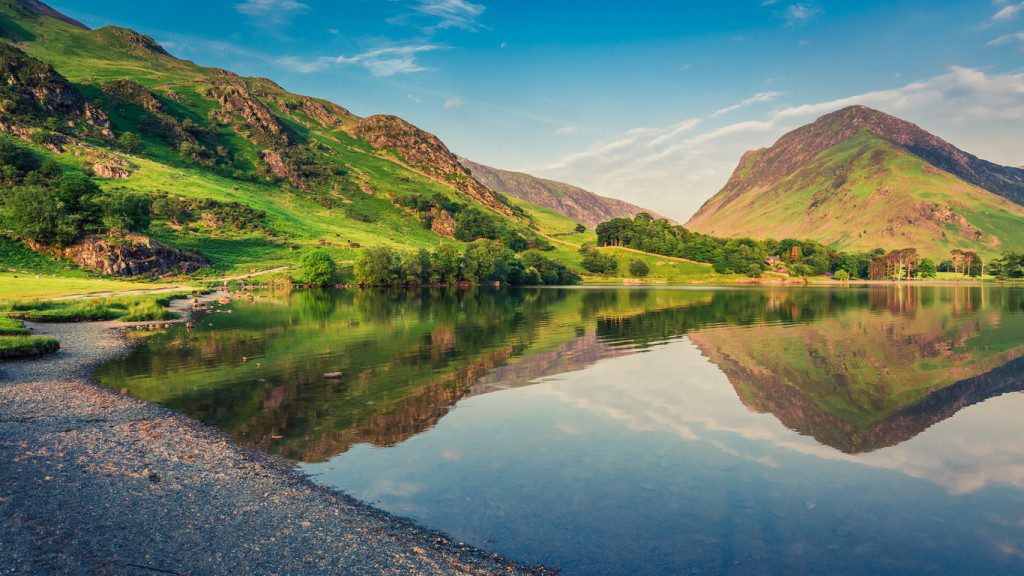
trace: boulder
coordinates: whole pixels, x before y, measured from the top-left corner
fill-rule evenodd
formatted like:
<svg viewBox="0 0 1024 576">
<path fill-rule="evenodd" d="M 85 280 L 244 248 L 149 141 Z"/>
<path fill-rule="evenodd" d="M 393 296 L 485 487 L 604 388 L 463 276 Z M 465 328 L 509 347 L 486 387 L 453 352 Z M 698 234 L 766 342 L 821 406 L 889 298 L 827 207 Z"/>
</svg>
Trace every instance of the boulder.
<svg viewBox="0 0 1024 576">
<path fill-rule="evenodd" d="M 201 255 L 186 252 L 161 243 L 139 234 L 125 234 L 105 236 L 90 236 L 60 251 L 60 256 L 67 258 L 80 265 L 93 268 L 105 274 L 123 277 L 128 277 L 146 274 L 157 275 L 172 273 L 189 273 L 209 266 L 211 262 Z"/>
<path fill-rule="evenodd" d="M 128 179 L 131 175 L 131 171 L 123 167 L 110 163 L 99 162 L 92 166 L 93 172 L 98 176 L 109 179 Z"/>
</svg>

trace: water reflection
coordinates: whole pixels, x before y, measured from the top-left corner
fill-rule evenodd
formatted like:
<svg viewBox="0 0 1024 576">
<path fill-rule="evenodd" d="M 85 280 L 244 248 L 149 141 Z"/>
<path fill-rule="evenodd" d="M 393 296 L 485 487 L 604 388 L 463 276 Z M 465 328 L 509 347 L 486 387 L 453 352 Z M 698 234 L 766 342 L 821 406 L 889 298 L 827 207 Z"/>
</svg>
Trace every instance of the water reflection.
<svg viewBox="0 0 1024 576">
<path fill-rule="evenodd" d="M 105 384 L 175 408 L 228 431 L 237 440 L 302 461 L 322 461 L 362 442 L 387 447 L 432 427 L 460 398 L 531 383 L 544 376 L 577 370 L 605 358 L 627 354 L 686 335 L 725 373 L 740 399 L 749 409 L 772 414 L 788 427 L 846 453 L 866 452 L 905 441 L 964 407 L 1024 387 L 1020 363 L 1012 361 L 1024 354 L 1024 301 L 1020 290 L 971 287 L 884 286 L 855 290 L 799 289 L 694 290 L 600 289 L 285 292 L 261 294 L 255 302 L 238 301 L 206 317 L 193 332 L 178 328 L 146 338 L 130 356 L 102 367 L 97 378 Z M 341 380 L 323 377 L 341 371 Z"/>
<path fill-rule="evenodd" d="M 992 574 L 1024 571 L 1024 419 L 1024 289 L 996 287 L 925 287 L 905 285 L 850 289 L 796 288 L 738 289 L 585 289 L 279 292 L 232 303 L 205 317 L 192 332 L 181 327 L 143 337 L 134 353 L 100 368 L 100 382 L 176 408 L 224 430 L 237 440 L 299 461 L 318 480 L 495 552 L 563 568 L 567 574 Z"/>
</svg>

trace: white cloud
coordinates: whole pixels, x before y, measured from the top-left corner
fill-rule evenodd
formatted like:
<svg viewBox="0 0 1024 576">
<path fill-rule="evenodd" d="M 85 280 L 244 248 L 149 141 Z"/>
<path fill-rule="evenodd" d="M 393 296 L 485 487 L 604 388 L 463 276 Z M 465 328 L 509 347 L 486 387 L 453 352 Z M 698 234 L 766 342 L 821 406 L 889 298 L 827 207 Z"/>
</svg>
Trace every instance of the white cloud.
<svg viewBox="0 0 1024 576">
<path fill-rule="evenodd" d="M 806 23 L 824 13 L 823 9 L 819 4 L 800 2 L 788 6 L 784 13 L 784 17 L 788 25 L 793 26 Z"/>
<path fill-rule="evenodd" d="M 1024 1 L 1019 3 L 1009 5 L 1002 8 L 993 15 L 993 20 L 1002 21 L 1008 20 L 1014 17 L 1018 13 L 1024 10 Z"/>
<path fill-rule="evenodd" d="M 1016 42 L 1024 44 L 1024 32 L 1017 32 L 1019 33 L 1004 34 L 989 42 L 988 45 L 993 46 L 1003 45 Z"/>
<path fill-rule="evenodd" d="M 464 0 L 420 0 L 412 9 L 419 14 L 438 18 L 438 23 L 433 27 L 441 29 L 456 28 L 474 31 L 480 29 L 476 19 L 486 10 L 483 5 L 470 3 Z"/>
<path fill-rule="evenodd" d="M 296 0 L 247 0 L 234 6 L 236 11 L 240 13 L 257 19 L 261 25 L 275 26 L 285 24 L 296 14 L 303 13 L 309 11 L 309 6 Z"/>
<path fill-rule="evenodd" d="M 570 135 L 578 131 L 579 127 L 574 125 L 562 127 L 555 130 L 554 135 L 559 136 L 565 136 Z"/>
<path fill-rule="evenodd" d="M 443 107 L 447 110 L 459 111 L 463 109 L 465 105 L 464 101 L 460 98 L 456 97 L 445 100 Z"/>
<path fill-rule="evenodd" d="M 776 100 L 779 96 L 783 95 L 779 92 L 763 92 L 755 94 L 755 95 L 736 104 L 731 105 L 718 110 L 711 115 L 712 118 L 758 103 L 769 102 Z"/>
<path fill-rule="evenodd" d="M 753 148 L 770 145 L 783 134 L 824 114 L 855 103 L 871 106 L 907 119 L 967 150 L 984 158 L 1009 165 L 1020 165 L 1019 135 L 1024 132 L 1024 74 L 990 74 L 974 69 L 954 67 L 946 74 L 893 89 L 870 92 L 843 98 L 785 108 L 768 115 L 721 125 L 706 119 L 692 118 L 661 129 L 647 127 L 630 130 L 618 137 L 564 157 L 556 162 L 526 167 L 526 171 L 550 178 L 566 181 L 600 193 L 623 199 L 684 221 L 706 200 L 724 185 L 744 152 Z"/>
<path fill-rule="evenodd" d="M 387 77 L 392 75 L 426 71 L 431 69 L 418 64 L 417 56 L 421 53 L 445 49 L 444 46 L 428 44 L 418 45 L 390 46 L 373 49 L 351 57 L 343 55 L 332 57 L 322 57 L 311 60 L 305 60 L 293 57 L 278 58 L 277 63 L 297 72 L 306 73 L 312 73 L 322 71 L 332 65 L 345 65 L 358 64 L 364 66 L 375 76 Z"/>
</svg>

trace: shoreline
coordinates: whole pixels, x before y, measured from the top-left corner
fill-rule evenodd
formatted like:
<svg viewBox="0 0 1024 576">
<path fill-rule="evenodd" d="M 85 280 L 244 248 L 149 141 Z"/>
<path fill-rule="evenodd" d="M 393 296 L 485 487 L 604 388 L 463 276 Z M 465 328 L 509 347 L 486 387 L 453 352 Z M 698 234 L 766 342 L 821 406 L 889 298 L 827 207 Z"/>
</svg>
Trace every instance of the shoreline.
<svg viewBox="0 0 1024 576">
<path fill-rule="evenodd" d="M 96 365 L 127 352 L 131 345 L 119 329 L 131 324 L 110 322 L 31 325 L 35 334 L 60 336 L 62 350 L 45 358 L 0 363 L 0 537 L 0 573 L 23 574 L 385 574 L 510 575 L 555 573 L 542 568 L 528 567 L 457 542 L 442 533 L 388 513 L 335 490 L 315 484 L 290 462 L 235 444 L 217 430 L 167 408 L 101 387 L 91 379 Z"/>
</svg>

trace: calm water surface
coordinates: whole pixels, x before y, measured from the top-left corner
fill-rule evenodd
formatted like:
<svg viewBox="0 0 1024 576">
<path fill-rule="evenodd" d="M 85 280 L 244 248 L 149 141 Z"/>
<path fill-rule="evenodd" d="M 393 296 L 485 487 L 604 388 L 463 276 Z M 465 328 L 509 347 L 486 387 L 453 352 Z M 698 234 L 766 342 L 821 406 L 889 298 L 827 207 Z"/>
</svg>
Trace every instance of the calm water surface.
<svg viewBox="0 0 1024 576">
<path fill-rule="evenodd" d="M 100 368 L 100 382 L 167 405 L 221 428 L 238 441 L 294 459 L 318 481 L 495 553 L 563 569 L 563 574 L 843 574 L 1023 574 L 1024 559 L 1024 290 L 1015 288 L 885 286 L 859 289 L 565 289 L 392 292 L 359 291 L 264 293 L 220 307 L 190 330 L 182 326 L 144 337 L 134 353 Z"/>
</svg>

